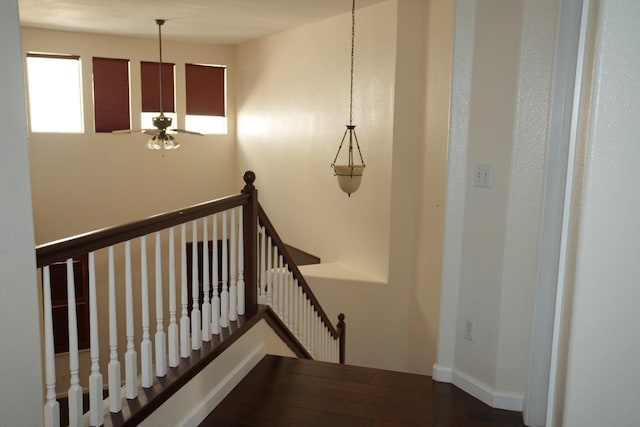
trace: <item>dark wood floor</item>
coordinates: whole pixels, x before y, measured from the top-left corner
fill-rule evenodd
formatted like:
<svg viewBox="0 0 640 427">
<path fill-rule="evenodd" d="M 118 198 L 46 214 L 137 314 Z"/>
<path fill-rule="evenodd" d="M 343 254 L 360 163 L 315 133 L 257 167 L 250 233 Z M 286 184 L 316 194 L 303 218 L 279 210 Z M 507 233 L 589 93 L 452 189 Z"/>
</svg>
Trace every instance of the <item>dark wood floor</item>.
<svg viewBox="0 0 640 427">
<path fill-rule="evenodd" d="M 298 426 L 302 427 L 373 426 L 377 427 L 400 426 L 453 426 L 458 427 L 475 426 L 510 427 L 523 425 L 521 413 L 493 409 L 460 390 L 453 385 L 434 382 L 430 377 L 297 359 L 267 355 L 252 371 L 218 406 L 199 426 L 213 426 L 229 427 L 250 426 Z"/>
</svg>

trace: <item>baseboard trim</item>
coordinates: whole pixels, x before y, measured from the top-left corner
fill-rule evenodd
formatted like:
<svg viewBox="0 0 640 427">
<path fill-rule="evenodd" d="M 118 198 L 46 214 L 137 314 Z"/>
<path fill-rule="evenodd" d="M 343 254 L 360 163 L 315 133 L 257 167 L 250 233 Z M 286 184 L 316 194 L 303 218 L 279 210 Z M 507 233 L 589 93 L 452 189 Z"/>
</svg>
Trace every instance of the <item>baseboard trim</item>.
<svg viewBox="0 0 640 427">
<path fill-rule="evenodd" d="M 453 369 L 449 367 L 444 366 L 436 364 L 433 365 L 432 377 L 436 382 L 452 383 L 453 379 Z"/>
<path fill-rule="evenodd" d="M 433 380 L 440 382 L 451 383 L 486 404 L 494 408 L 521 412 L 523 410 L 524 394 L 509 393 L 496 390 L 467 374 L 452 368 L 436 364 L 434 364 L 433 371 Z"/>
<path fill-rule="evenodd" d="M 196 426 L 206 418 L 215 408 L 239 383 L 257 364 L 266 354 L 266 347 L 263 342 L 253 350 L 253 352 L 240 361 L 236 367 L 223 378 L 186 417 L 181 425 L 186 426 Z"/>
</svg>

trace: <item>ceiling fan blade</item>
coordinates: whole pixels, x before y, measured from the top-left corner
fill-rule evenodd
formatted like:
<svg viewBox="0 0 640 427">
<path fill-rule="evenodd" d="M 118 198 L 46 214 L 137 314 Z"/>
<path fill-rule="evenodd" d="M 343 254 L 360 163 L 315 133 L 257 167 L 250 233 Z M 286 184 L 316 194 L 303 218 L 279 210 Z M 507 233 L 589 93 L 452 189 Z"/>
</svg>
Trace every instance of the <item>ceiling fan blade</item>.
<svg viewBox="0 0 640 427">
<path fill-rule="evenodd" d="M 140 132 L 145 135 L 158 135 L 160 132 L 160 130 L 156 129 L 144 129 L 140 131 Z"/>
<path fill-rule="evenodd" d="M 120 130 L 114 130 L 110 133 L 115 134 L 128 134 L 132 133 L 141 132 L 138 130 L 126 129 L 122 129 Z"/>
<path fill-rule="evenodd" d="M 174 132 L 187 134 L 194 135 L 203 136 L 205 135 L 199 132 L 190 131 L 182 129 L 169 129 Z"/>
</svg>

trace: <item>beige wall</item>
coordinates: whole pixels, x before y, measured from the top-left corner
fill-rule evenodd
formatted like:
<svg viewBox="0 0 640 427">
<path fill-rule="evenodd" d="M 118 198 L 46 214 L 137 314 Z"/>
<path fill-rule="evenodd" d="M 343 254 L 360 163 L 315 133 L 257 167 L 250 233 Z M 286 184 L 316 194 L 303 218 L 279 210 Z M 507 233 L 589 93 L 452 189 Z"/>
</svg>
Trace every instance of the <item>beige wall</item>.
<svg viewBox="0 0 640 427">
<path fill-rule="evenodd" d="M 234 52 L 233 47 L 163 41 L 163 60 L 176 63 L 176 100 L 179 126 L 184 128 L 184 62 L 223 64 L 229 67 L 228 95 L 229 135 L 208 135 L 203 137 L 179 135 L 183 148 L 170 152 L 151 152 L 145 148 L 147 137 L 139 134 L 124 135 L 98 134 L 93 132 L 91 57 L 98 56 L 130 59 L 131 91 L 131 112 L 133 128 L 140 127 L 140 91 L 139 60 L 157 61 L 157 40 L 119 37 L 90 34 L 22 28 L 22 46 L 25 51 L 77 54 L 81 56 L 83 85 L 85 134 L 67 134 L 31 133 L 29 143 L 36 241 L 41 243 L 75 234 L 129 221 L 237 192 L 242 186 L 241 174 L 237 171 L 235 155 Z"/>
<path fill-rule="evenodd" d="M 348 198 L 340 192 L 329 168 L 348 117 L 349 13 L 240 46 L 238 50 L 238 137 L 240 166 L 257 171 L 262 203 L 286 241 L 320 256 L 326 266 L 307 268 L 304 273 L 332 317 L 341 311 L 346 314 L 349 331 L 347 363 L 430 374 L 435 354 L 443 200 L 446 157 L 452 26 L 452 4 L 443 1 L 394 0 L 357 10 L 354 104 L 354 120 L 367 166 L 360 190 Z"/>
<path fill-rule="evenodd" d="M 418 207 L 417 243 L 414 262 L 416 274 L 414 296 L 411 300 L 411 337 L 417 338 L 412 343 L 412 348 L 409 354 L 409 367 L 412 372 L 430 373 L 436 358 L 435 343 L 437 342 L 443 242 L 446 178 L 446 167 L 449 133 L 449 113 L 451 90 L 451 79 L 454 13 L 454 2 L 446 0 L 428 0 L 424 7 L 425 18 L 426 46 L 424 120 L 420 122 L 424 129 L 424 141 L 421 159 L 421 187 L 418 191 L 419 196 Z"/>
<path fill-rule="evenodd" d="M 330 166 L 349 118 L 349 79 L 350 15 L 343 15 L 238 46 L 237 56 L 238 80 L 237 94 L 239 163 L 241 168 L 251 168 L 256 172 L 261 201 L 281 234 L 291 244 L 319 256 L 327 262 L 342 261 L 377 278 L 386 279 L 388 270 L 389 212 L 391 161 L 392 151 L 395 39 L 395 2 L 388 2 L 360 10 L 357 16 L 354 98 L 354 122 L 367 167 L 361 188 L 349 198 L 339 190 Z"/>
</svg>

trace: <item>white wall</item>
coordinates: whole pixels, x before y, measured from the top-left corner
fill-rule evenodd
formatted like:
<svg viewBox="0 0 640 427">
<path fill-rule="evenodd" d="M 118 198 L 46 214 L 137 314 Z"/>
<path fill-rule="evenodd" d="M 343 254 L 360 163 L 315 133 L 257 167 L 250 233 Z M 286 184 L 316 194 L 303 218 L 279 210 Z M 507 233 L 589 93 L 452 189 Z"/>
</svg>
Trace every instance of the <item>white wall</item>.
<svg viewBox="0 0 640 427">
<path fill-rule="evenodd" d="M 621 426 L 636 426 L 640 417 L 638 402 L 640 395 L 640 335 L 637 328 L 640 318 L 637 304 L 640 299 L 638 248 L 640 237 L 640 194 L 637 189 L 640 173 L 637 162 L 640 156 L 638 112 L 640 108 L 640 84 L 638 78 L 640 71 L 640 59 L 636 47 L 640 32 L 637 23 L 640 16 L 640 3 L 601 0 L 594 9 L 596 24 L 590 33 L 596 47 L 590 98 L 584 105 L 590 115 L 581 144 L 584 152 L 584 173 L 576 176 L 583 186 L 576 207 L 576 231 L 572 236 L 576 269 L 568 273 L 572 280 L 565 298 L 571 301 L 569 309 L 564 311 L 569 333 L 564 345 L 567 353 L 566 368 L 561 383 L 566 384 L 560 396 L 564 395 L 564 410 L 554 424 L 568 427 L 612 425 Z"/>
<path fill-rule="evenodd" d="M 2 295 L 0 339 L 0 376 L 2 383 L 0 390 L 0 410 L 3 425 L 39 426 L 43 424 L 42 399 L 42 375 L 39 368 L 41 351 L 39 336 L 39 310 L 33 251 L 34 239 L 26 129 L 23 76 L 18 19 L 17 1 L 0 2 L 0 54 L 3 59 L 0 63 L 0 91 L 2 98 L 0 105 L 0 115 L 3 119 L 3 131 L 2 154 L 0 158 L 0 198 L 2 205 L 0 213 L 0 291 Z"/>
<path fill-rule="evenodd" d="M 523 393 L 527 385 L 542 196 L 542 184 L 557 11 L 557 1 L 510 1 L 493 0 L 478 2 L 457 2 L 456 12 L 450 153 L 440 323 L 438 343 L 438 360 L 434 377 L 443 380 L 452 380 L 491 405 L 512 409 L 521 409 Z M 473 187 L 472 177 L 474 164 L 490 164 L 493 169 L 493 188 Z M 474 328 L 474 341 L 464 340 L 464 321 L 472 321 Z"/>
</svg>

